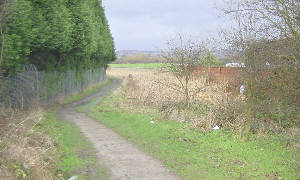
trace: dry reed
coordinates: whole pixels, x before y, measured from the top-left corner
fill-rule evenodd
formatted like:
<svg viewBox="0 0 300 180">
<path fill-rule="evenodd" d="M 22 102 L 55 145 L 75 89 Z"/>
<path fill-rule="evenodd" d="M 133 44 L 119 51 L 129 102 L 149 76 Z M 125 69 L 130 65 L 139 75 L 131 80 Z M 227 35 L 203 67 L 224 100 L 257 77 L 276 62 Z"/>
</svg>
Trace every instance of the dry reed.
<svg viewBox="0 0 300 180">
<path fill-rule="evenodd" d="M 115 76 L 119 78 L 124 78 L 127 89 L 131 89 L 130 85 L 128 86 L 128 77 L 130 74 L 135 82 L 135 87 L 133 91 L 129 91 L 128 98 L 136 99 L 146 104 L 152 104 L 160 106 L 162 104 L 166 102 L 179 102 L 184 100 L 184 95 L 179 88 L 174 88 L 180 85 L 175 78 L 171 75 L 167 73 L 160 73 L 159 71 L 151 70 L 144 70 L 122 69 L 118 69 L 112 68 L 107 71 L 107 74 L 111 76 Z M 206 81 L 206 77 L 200 76 L 193 79 L 189 85 L 191 94 L 201 88 L 201 91 L 194 96 L 193 101 L 199 101 L 211 104 L 217 103 L 216 101 L 227 97 L 231 93 L 226 93 L 226 88 L 227 82 L 210 83 Z"/>
<path fill-rule="evenodd" d="M 108 75 L 124 79 L 124 83 L 123 86 L 126 98 L 142 105 L 150 105 L 164 111 L 164 115 L 169 119 L 180 121 L 188 121 L 192 122 L 194 128 L 209 129 L 219 123 L 223 123 L 223 126 L 232 126 L 226 122 L 221 122 L 215 119 L 214 111 L 210 109 L 207 113 L 202 111 L 200 106 L 204 106 L 215 107 L 225 103 L 232 99 L 237 102 L 242 101 L 241 96 L 234 96 L 229 92 L 227 91 L 228 81 L 220 81 L 212 82 L 207 80 L 207 76 L 197 76 L 190 82 L 189 87 L 190 94 L 192 94 L 200 89 L 199 93 L 195 93 L 191 101 L 192 107 L 187 109 L 182 109 L 179 103 L 184 101 L 184 93 L 180 92 L 179 84 L 175 77 L 167 73 L 162 73 L 157 70 L 120 69 L 112 68 L 107 71 Z"/>
</svg>

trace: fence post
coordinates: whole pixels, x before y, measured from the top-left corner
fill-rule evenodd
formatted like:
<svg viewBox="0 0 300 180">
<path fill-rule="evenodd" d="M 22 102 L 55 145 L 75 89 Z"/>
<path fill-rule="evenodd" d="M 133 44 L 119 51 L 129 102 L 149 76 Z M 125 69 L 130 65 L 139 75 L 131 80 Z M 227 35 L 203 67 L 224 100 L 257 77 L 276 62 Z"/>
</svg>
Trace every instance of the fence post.
<svg viewBox="0 0 300 180">
<path fill-rule="evenodd" d="M 35 73 L 36 71 L 36 91 L 37 99 L 37 103 L 40 104 L 39 93 L 39 78 L 38 73 L 39 73 L 36 69 Z"/>
</svg>

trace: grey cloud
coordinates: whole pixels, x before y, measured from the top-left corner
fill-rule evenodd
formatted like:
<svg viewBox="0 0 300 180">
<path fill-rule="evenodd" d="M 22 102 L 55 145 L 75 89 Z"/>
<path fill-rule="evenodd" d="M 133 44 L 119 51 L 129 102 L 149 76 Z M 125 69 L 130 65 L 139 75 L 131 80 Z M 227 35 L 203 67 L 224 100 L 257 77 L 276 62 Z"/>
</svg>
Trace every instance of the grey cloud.
<svg viewBox="0 0 300 180">
<path fill-rule="evenodd" d="M 217 16 L 218 11 L 214 7 L 213 1 L 205 0 L 184 0 L 186 1 L 178 0 L 103 0 L 103 5 L 105 6 L 105 10 L 113 35 L 115 39 L 116 47 L 119 50 L 127 49 L 148 50 L 156 50 L 163 47 L 167 39 L 169 39 L 177 33 L 181 33 L 197 37 L 204 37 L 210 34 L 216 34 L 218 28 L 223 23 Z"/>
</svg>

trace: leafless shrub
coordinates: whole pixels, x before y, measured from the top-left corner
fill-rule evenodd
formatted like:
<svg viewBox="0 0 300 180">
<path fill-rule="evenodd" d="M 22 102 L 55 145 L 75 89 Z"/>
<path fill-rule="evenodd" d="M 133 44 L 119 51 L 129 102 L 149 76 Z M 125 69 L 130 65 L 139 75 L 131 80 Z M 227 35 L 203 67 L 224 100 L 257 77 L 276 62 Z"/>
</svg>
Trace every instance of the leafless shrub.
<svg viewBox="0 0 300 180">
<path fill-rule="evenodd" d="M 191 84 L 195 78 L 195 72 L 196 72 L 200 62 L 207 54 L 207 49 L 204 43 L 199 43 L 186 38 L 179 34 L 177 39 L 171 40 L 167 43 L 168 47 L 167 50 L 162 53 L 163 58 L 166 60 L 167 66 L 162 69 L 162 73 L 167 73 L 170 75 L 172 75 L 177 82 L 159 81 L 158 82 L 167 87 L 171 88 L 176 91 L 180 94 L 183 94 L 184 98 L 185 105 L 187 108 L 190 104 L 190 101 L 204 88 L 204 84 L 202 83 L 197 86 Z"/>
<path fill-rule="evenodd" d="M 132 74 L 129 74 L 127 78 L 127 82 L 126 86 L 129 88 L 137 89 L 138 87 L 138 81 L 134 79 Z"/>
<path fill-rule="evenodd" d="M 299 80 L 295 79 L 299 74 L 299 61 L 300 55 L 299 48 L 300 44 L 299 7 L 299 0 L 276 0 L 272 1 L 256 0 L 242 0 L 240 1 L 226 1 L 227 7 L 222 11 L 231 16 L 235 26 L 225 36 L 230 48 L 234 55 L 234 58 L 245 62 L 247 74 L 247 99 L 246 97 L 247 106 L 246 110 L 247 118 L 243 129 L 242 138 L 246 140 L 251 129 L 259 119 L 263 127 L 264 121 L 273 121 L 267 124 L 273 124 L 282 128 L 286 128 L 300 124 L 300 120 L 299 113 L 293 113 L 300 110 L 295 100 L 299 93 Z M 291 116 L 284 116 L 284 114 L 294 114 Z"/>
<path fill-rule="evenodd" d="M 136 93 L 138 93 L 139 88 L 138 83 L 139 82 L 135 79 L 134 79 L 132 74 L 129 74 L 126 79 L 126 84 L 125 86 L 126 90 L 125 88 L 127 95 L 128 93 L 129 97 L 134 97 Z"/>
</svg>

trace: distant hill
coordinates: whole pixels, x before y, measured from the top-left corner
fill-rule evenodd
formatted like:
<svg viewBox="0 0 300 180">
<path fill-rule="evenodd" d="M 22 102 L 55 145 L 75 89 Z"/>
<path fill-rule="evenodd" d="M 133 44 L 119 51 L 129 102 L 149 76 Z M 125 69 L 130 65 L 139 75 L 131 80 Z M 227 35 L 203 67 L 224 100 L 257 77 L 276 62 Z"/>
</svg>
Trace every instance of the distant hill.
<svg viewBox="0 0 300 180">
<path fill-rule="evenodd" d="M 129 64 L 148 63 L 159 63 L 164 61 L 162 57 L 161 56 L 162 51 L 150 51 L 132 50 L 118 50 L 120 51 L 116 51 L 116 53 L 117 59 L 113 62 L 111 63 L 116 64 Z M 231 59 L 225 56 L 224 53 L 222 55 L 219 51 L 215 57 L 222 63 L 231 62 L 236 62 Z"/>
<path fill-rule="evenodd" d="M 121 50 L 116 52 L 117 58 L 117 60 L 112 63 L 117 64 L 127 64 L 146 63 L 156 63 L 161 62 L 161 58 L 160 56 L 161 52 L 157 51 L 148 51 L 130 50 Z"/>
<path fill-rule="evenodd" d="M 117 57 L 121 58 L 125 56 L 130 56 L 139 54 L 143 54 L 147 55 L 151 57 L 155 57 L 160 55 L 161 52 L 159 51 L 147 51 L 131 50 L 121 50 L 116 52 L 117 56 Z"/>
</svg>

